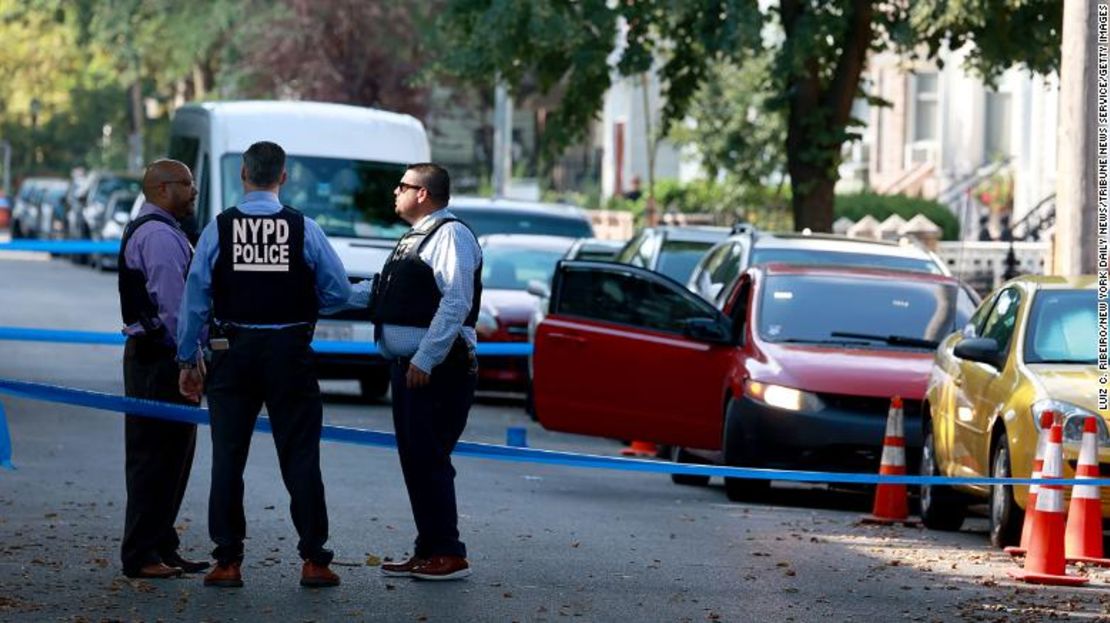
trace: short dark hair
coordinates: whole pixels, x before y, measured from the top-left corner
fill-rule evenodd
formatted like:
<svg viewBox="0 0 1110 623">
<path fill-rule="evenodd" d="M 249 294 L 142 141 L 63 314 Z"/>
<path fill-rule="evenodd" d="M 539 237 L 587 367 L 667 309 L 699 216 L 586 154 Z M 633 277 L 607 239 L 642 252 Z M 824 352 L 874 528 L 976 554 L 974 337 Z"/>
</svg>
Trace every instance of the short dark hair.
<svg viewBox="0 0 1110 623">
<path fill-rule="evenodd" d="M 446 169 L 439 165 L 432 163 L 416 163 L 408 166 L 407 170 L 412 171 L 416 174 L 421 186 L 425 188 L 432 199 L 444 204 L 450 200 L 450 176 Z"/>
<path fill-rule="evenodd" d="M 243 155 L 243 163 L 246 173 L 246 180 L 254 186 L 265 188 L 271 187 L 277 184 L 285 167 L 286 156 L 282 147 L 271 141 L 260 141 L 251 145 Z"/>
</svg>

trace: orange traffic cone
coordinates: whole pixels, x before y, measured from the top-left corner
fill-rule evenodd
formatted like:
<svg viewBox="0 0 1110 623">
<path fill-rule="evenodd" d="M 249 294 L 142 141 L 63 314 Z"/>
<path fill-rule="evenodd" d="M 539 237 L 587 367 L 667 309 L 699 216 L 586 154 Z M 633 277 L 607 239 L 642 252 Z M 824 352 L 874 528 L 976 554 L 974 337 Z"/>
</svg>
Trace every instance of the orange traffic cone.
<svg viewBox="0 0 1110 623">
<path fill-rule="evenodd" d="M 621 456 L 637 457 L 652 458 L 656 457 L 658 452 L 656 444 L 652 442 L 634 440 L 628 447 L 623 448 L 620 452 Z"/>
<path fill-rule="evenodd" d="M 1104 558 L 1101 501 L 1098 485 L 1074 485 L 1067 518 L 1065 537 L 1065 556 L 1068 563 L 1082 562 L 1086 564 L 1105 567 L 1110 565 L 1110 560 Z M 1093 415 L 1085 419 L 1081 448 L 1075 475 L 1077 479 L 1099 478 L 1097 426 Z"/>
<path fill-rule="evenodd" d="M 1059 585 L 1082 585 L 1088 581 L 1086 577 L 1066 575 L 1066 566 L 1064 550 L 1065 515 L 1063 486 L 1058 484 L 1043 484 L 1039 486 L 1030 542 L 1023 569 L 1009 571 L 1010 576 L 1029 583 Z M 1042 479 L 1049 480 L 1062 478 L 1062 428 L 1058 421 L 1053 423 L 1045 450 Z"/>
<path fill-rule="evenodd" d="M 1020 546 L 1011 546 L 1004 548 L 1004 551 L 1012 556 L 1023 556 L 1027 552 L 1032 532 L 1032 523 L 1035 512 L 1038 484 L 1031 484 L 1029 488 L 1025 510 L 1026 510 L 1023 525 Z M 1055 418 L 1054 411 L 1044 411 L 1041 416 L 1040 427 L 1031 477 L 1035 479 L 1041 478 L 1044 458 L 1044 452 L 1049 430 Z"/>
<path fill-rule="evenodd" d="M 884 475 L 906 475 L 904 430 L 903 421 L 903 405 L 900 397 L 896 396 L 892 398 L 887 421 L 879 474 Z M 907 488 L 905 484 L 878 484 L 876 490 L 872 514 L 862 518 L 863 523 L 892 524 L 899 523 L 911 526 L 919 522 L 908 518 Z"/>
</svg>

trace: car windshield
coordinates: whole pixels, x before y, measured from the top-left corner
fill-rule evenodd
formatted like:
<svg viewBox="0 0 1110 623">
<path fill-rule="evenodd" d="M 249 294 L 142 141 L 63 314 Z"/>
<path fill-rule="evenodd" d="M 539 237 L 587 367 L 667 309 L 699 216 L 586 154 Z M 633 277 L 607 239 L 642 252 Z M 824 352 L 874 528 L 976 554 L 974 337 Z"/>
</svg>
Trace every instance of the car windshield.
<svg viewBox="0 0 1110 623">
<path fill-rule="evenodd" d="M 141 189 L 141 184 L 140 180 L 131 178 L 111 177 L 105 177 L 98 184 L 94 195 L 92 201 L 106 204 L 112 193 L 119 191 L 126 191 L 130 193 L 138 193 Z"/>
<path fill-rule="evenodd" d="M 755 265 L 774 263 L 784 263 L 864 267 L 919 272 L 934 274 L 943 274 L 941 268 L 931 260 L 923 258 L 912 258 L 875 254 L 842 252 L 814 249 L 790 248 L 780 248 L 762 249 L 757 246 L 752 252 L 750 264 Z"/>
<path fill-rule="evenodd" d="M 1025 362 L 1030 363 L 1059 363 L 1094 364 L 1096 360 L 1097 336 L 1097 306 L 1095 290 L 1040 290 L 1035 296 L 1029 320 L 1025 346 Z"/>
<path fill-rule="evenodd" d="M 397 239 L 410 228 L 395 214 L 393 191 L 405 170 L 405 165 L 333 158 L 296 156 L 289 154 L 286 159 L 287 180 L 280 190 L 280 201 L 297 209 L 314 220 L 328 236 Z M 222 206 L 235 206 L 242 199 L 242 187 L 240 179 L 241 154 L 228 154 L 221 159 Z"/>
<path fill-rule="evenodd" d="M 764 284 L 757 324 L 759 335 L 768 342 L 825 343 L 874 347 L 931 348 L 924 342 L 936 342 L 953 330 L 957 290 L 955 285 L 911 280 L 895 280 L 850 276 L 810 275 L 774 275 L 767 278 Z"/>
<path fill-rule="evenodd" d="M 710 242 L 667 240 L 663 245 L 659 255 L 657 271 L 681 283 L 685 283 L 704 254 L 715 244 Z"/>
<path fill-rule="evenodd" d="M 520 247 L 504 247 L 488 246 L 483 249 L 482 286 L 487 289 L 526 290 L 530 281 L 535 280 L 546 283 L 550 282 L 557 262 L 564 256 L 566 250 L 535 249 Z"/>
<path fill-rule="evenodd" d="M 508 208 L 475 209 L 462 205 L 449 205 L 448 209 L 471 228 L 477 236 L 496 234 L 526 234 L 545 235 L 574 238 L 590 237 L 594 235 L 591 224 L 583 218 L 542 214 L 518 211 Z"/>
</svg>

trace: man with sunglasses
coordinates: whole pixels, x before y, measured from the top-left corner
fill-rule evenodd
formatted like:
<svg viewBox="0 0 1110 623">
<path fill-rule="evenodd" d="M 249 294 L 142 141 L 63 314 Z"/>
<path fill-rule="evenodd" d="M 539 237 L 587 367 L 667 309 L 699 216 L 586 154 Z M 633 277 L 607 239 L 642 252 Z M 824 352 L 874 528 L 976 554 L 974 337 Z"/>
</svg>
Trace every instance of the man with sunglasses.
<svg viewBox="0 0 1110 623">
<path fill-rule="evenodd" d="M 481 250 L 472 231 L 447 210 L 451 185 L 447 171 L 436 164 L 422 163 L 409 166 L 394 191 L 396 214 L 413 227 L 399 241 L 376 281 L 371 307 L 376 330 L 375 339 L 383 355 L 393 361 L 391 385 L 393 417 L 401 466 L 417 530 L 413 554 L 407 561 L 381 565 L 383 575 L 430 580 L 454 580 L 470 574 L 465 545 L 459 538 L 453 468 L 450 456 L 465 427 L 477 380 L 476 340 L 475 325 L 481 300 Z"/>
<path fill-rule="evenodd" d="M 178 311 L 193 250 L 179 222 L 193 213 L 197 192 L 189 167 L 175 160 L 158 160 L 147 167 L 142 184 L 145 201 L 137 218 L 129 223 L 122 238 L 119 255 L 119 290 L 126 342 L 123 361 L 125 393 L 131 397 L 196 405 L 197 400 L 183 398 L 178 391 L 175 333 L 178 322 Z M 127 414 L 125 419 L 126 509 L 121 554 L 124 575 L 135 578 L 166 578 L 205 570 L 210 564 L 186 560 L 178 554 L 179 540 L 174 526 L 191 470 L 195 447 L 196 425 Z"/>
</svg>

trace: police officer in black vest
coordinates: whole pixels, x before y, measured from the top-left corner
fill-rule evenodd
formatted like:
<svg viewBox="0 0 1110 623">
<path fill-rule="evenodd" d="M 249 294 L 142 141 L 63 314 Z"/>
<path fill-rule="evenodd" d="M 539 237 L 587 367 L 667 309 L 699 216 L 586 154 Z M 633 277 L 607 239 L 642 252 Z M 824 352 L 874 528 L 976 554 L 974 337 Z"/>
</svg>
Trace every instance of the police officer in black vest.
<svg viewBox="0 0 1110 623">
<path fill-rule="evenodd" d="M 161 159 L 148 166 L 142 182 L 145 200 L 137 218 L 126 226 L 119 250 L 119 293 L 126 340 L 123 363 L 126 396 L 162 401 L 197 404 L 179 395 L 175 337 L 179 308 L 193 251 L 178 221 L 192 214 L 197 193 L 190 170 L 181 162 Z M 165 578 L 205 570 L 209 563 L 188 561 L 178 554 L 179 540 L 174 526 L 189 477 L 195 449 L 196 425 L 127 414 L 125 420 L 125 440 L 127 501 L 121 555 L 125 576 L 141 578 Z"/>
<path fill-rule="evenodd" d="M 202 389 L 202 372 L 193 365 L 199 331 L 210 320 L 212 358 L 205 387 L 210 407 L 213 461 L 208 523 L 217 565 L 204 579 L 207 586 L 242 587 L 241 567 L 246 531 L 243 476 L 253 428 L 264 403 L 272 426 L 283 481 L 291 497 L 291 514 L 299 537 L 298 550 L 304 562 L 300 584 L 315 587 L 339 585 L 339 577 L 328 568 L 334 554 L 324 546 L 328 538 L 328 518 L 319 462 L 322 404 L 310 345 L 318 312 L 345 309 L 353 294 L 344 268 L 317 223 L 278 201 L 278 190 L 286 182 L 285 151 L 273 142 L 258 142 L 244 152 L 241 173 L 245 194 L 239 205 L 225 210 L 202 233 L 188 278 L 179 337 L 180 386 L 182 394 L 198 397 Z"/>
<path fill-rule="evenodd" d="M 432 163 L 410 165 L 395 189 L 395 212 L 413 227 L 399 242 L 375 283 L 375 292 L 371 306 L 376 329 L 376 340 L 383 355 L 392 359 L 392 408 L 400 460 L 417 530 L 413 556 L 404 562 L 382 564 L 381 571 L 384 575 L 448 581 L 470 574 L 465 545 L 459 539 L 453 467 L 450 456 L 463 431 L 473 399 L 477 377 L 475 326 L 481 299 L 481 249 L 472 231 L 447 210 L 451 184 L 446 170 Z"/>
</svg>

